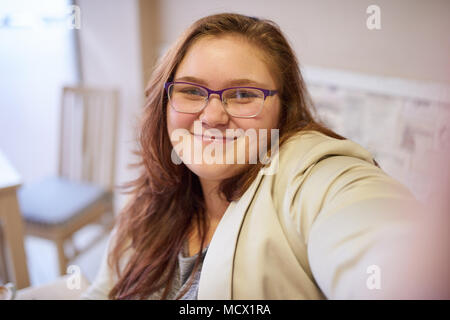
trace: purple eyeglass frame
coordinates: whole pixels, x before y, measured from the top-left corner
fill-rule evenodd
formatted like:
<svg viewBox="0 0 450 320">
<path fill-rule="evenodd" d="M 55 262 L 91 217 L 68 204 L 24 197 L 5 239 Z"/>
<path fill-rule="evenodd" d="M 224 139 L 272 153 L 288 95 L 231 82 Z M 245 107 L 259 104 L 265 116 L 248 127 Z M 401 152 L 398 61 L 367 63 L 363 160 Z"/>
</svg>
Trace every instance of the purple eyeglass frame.
<svg viewBox="0 0 450 320">
<path fill-rule="evenodd" d="M 207 95 L 206 101 L 208 102 L 211 94 L 218 94 L 223 103 L 223 99 L 222 95 L 224 91 L 231 89 L 245 88 L 250 89 L 256 89 L 264 93 L 264 101 L 266 100 L 267 96 L 272 96 L 278 93 L 278 91 L 276 90 L 268 90 L 260 88 L 248 86 L 241 86 L 231 87 L 225 88 L 221 90 L 213 90 L 206 87 L 205 86 L 194 83 L 186 82 L 174 81 L 170 81 L 172 82 L 166 82 L 164 87 L 167 93 L 169 99 L 169 87 L 173 84 L 188 84 L 203 88 L 204 89 L 208 92 L 208 97 Z M 230 114 L 231 116 L 236 117 L 247 118 L 251 118 L 256 116 L 261 112 L 262 108 L 261 109 L 258 113 L 258 114 L 250 116 L 237 116 Z M 201 108 L 198 112 L 202 111 L 206 106 L 207 104 L 206 102 L 205 105 L 202 109 Z M 228 109 L 227 111 L 225 107 L 225 110 L 228 114 Z"/>
</svg>

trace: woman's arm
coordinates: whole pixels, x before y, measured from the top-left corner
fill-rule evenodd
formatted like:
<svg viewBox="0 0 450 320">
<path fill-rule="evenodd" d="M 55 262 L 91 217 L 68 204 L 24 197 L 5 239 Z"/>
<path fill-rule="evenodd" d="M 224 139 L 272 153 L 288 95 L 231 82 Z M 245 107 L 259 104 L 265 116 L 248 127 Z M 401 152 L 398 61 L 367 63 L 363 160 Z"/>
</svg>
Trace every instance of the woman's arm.
<svg viewBox="0 0 450 320">
<path fill-rule="evenodd" d="M 307 190 L 322 190 L 320 210 L 311 224 L 307 241 L 309 263 L 315 280 L 327 297 L 333 299 L 416 299 L 441 298 L 448 293 L 448 260 L 442 259 L 443 245 L 438 245 L 441 239 L 432 232 L 432 224 L 425 219 L 426 210 L 411 194 L 408 190 L 381 170 L 367 162 L 349 157 L 331 157 L 316 164 L 302 189 Z"/>
</svg>

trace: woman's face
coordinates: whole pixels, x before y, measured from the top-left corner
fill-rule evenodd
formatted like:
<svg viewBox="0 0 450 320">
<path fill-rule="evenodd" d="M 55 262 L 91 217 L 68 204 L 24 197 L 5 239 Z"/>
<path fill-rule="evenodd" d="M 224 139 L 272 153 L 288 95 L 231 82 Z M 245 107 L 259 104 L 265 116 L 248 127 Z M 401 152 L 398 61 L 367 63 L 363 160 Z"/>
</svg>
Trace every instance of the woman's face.
<svg viewBox="0 0 450 320">
<path fill-rule="evenodd" d="M 176 112 L 168 103 L 167 107 L 167 129 L 176 153 L 189 169 L 202 179 L 218 181 L 234 176 L 244 169 L 247 164 L 243 164 L 239 157 L 243 156 L 249 162 L 250 157 L 254 157 L 261 147 L 261 141 L 256 148 L 252 148 L 249 136 L 242 135 L 242 131 L 247 132 L 255 132 L 259 136 L 266 135 L 259 129 L 266 129 L 270 138 L 270 130 L 277 127 L 280 110 L 280 103 L 278 95 L 268 96 L 264 102 L 262 110 L 257 116 L 250 118 L 240 118 L 231 116 L 226 112 L 218 95 L 212 94 L 205 108 L 200 112 L 193 114 Z M 221 37 L 203 37 L 196 41 L 189 49 L 177 69 L 173 81 L 183 81 L 202 85 L 212 90 L 220 90 L 231 87 L 240 86 L 248 86 L 271 90 L 279 89 L 275 79 L 270 72 L 259 49 L 240 37 L 230 35 Z M 218 132 L 231 139 L 211 139 L 207 137 L 216 136 Z M 213 159 L 218 161 L 205 160 L 213 155 Z M 201 128 L 201 135 L 197 134 Z"/>
</svg>

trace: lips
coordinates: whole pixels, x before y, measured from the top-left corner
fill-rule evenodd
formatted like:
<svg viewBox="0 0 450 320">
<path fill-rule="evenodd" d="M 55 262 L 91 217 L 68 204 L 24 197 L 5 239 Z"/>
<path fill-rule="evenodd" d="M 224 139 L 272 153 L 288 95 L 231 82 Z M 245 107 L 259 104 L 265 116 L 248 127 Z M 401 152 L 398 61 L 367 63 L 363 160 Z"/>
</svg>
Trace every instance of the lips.
<svg viewBox="0 0 450 320">
<path fill-rule="evenodd" d="M 240 137 L 235 136 L 231 137 L 221 136 L 222 137 L 218 136 L 219 137 L 204 135 L 200 135 L 192 134 L 198 139 L 200 139 L 207 142 L 230 142 L 238 139 Z"/>
</svg>

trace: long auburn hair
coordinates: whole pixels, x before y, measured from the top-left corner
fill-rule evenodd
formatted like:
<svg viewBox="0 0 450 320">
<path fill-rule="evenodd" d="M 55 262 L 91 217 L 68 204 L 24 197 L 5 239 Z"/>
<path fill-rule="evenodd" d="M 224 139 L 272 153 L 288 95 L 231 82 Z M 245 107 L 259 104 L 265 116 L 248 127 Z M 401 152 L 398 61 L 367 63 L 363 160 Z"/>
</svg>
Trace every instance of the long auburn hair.
<svg viewBox="0 0 450 320">
<path fill-rule="evenodd" d="M 171 161 L 172 145 L 167 132 L 166 115 L 167 97 L 164 91 L 164 84 L 172 79 L 178 66 L 190 46 L 198 39 L 205 36 L 218 36 L 232 34 L 242 37 L 260 49 L 266 59 L 266 63 L 277 81 L 281 105 L 279 121 L 279 146 L 296 133 L 307 130 L 315 130 L 338 139 L 345 139 L 314 119 L 314 108 L 300 71 L 298 62 L 291 47 L 277 25 L 269 20 L 228 13 L 206 16 L 197 21 L 187 30 L 158 62 L 145 90 L 146 101 L 139 129 L 139 162 L 133 165 L 140 168 L 140 174 L 138 178 L 124 185 L 131 197 L 116 221 L 115 239 L 108 257 L 109 266 L 116 274 L 117 280 L 108 297 L 112 299 L 145 299 L 154 292 L 161 291 L 161 299 L 167 299 L 174 280 L 177 263 L 177 256 L 187 239 L 192 226 L 196 227 L 201 238 L 202 249 L 209 225 L 206 218 L 203 194 L 198 177 L 183 164 L 177 165 Z M 255 164 L 236 176 L 222 181 L 219 189 L 228 201 L 238 200 L 254 180 L 263 164 Z M 201 255 L 198 256 L 186 289 L 176 298 L 180 298 L 192 283 L 193 275 L 199 266 Z M 124 253 L 131 249 L 130 254 L 123 267 L 121 263 Z"/>
</svg>

